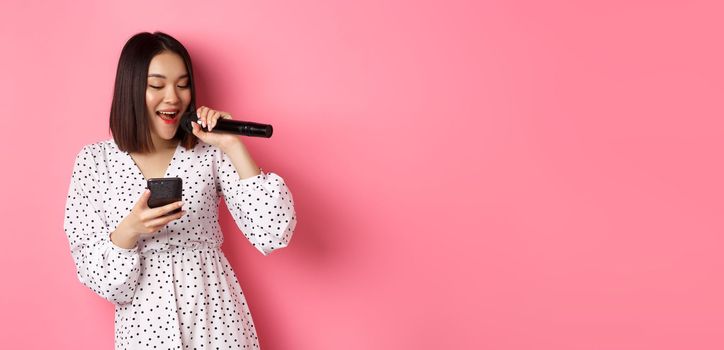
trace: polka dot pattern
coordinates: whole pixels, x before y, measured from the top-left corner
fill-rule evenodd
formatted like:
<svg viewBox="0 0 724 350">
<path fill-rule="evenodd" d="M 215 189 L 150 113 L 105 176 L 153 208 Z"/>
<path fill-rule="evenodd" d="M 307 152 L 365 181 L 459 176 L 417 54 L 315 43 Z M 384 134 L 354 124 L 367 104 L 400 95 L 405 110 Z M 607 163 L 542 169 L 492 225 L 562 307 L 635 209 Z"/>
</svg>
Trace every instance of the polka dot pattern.
<svg viewBox="0 0 724 350">
<path fill-rule="evenodd" d="M 64 226 L 79 280 L 90 289 L 115 305 L 115 349 L 259 349 L 259 343 L 249 308 L 236 276 L 220 248 L 223 237 L 218 221 L 218 205 L 222 197 L 242 233 L 261 254 L 267 255 L 288 245 L 296 225 L 293 197 L 282 178 L 276 174 L 263 172 L 257 176 L 241 179 L 227 156 L 217 148 L 200 141 L 191 151 L 178 146 L 166 172 L 165 177 L 183 177 L 183 198 L 186 215 L 153 234 L 142 234 L 136 247 L 129 249 L 118 247 L 110 241 L 110 232 L 126 217 L 146 186 L 146 181 L 128 153 L 119 150 L 113 139 L 84 146 L 76 157 L 65 209 Z"/>
</svg>

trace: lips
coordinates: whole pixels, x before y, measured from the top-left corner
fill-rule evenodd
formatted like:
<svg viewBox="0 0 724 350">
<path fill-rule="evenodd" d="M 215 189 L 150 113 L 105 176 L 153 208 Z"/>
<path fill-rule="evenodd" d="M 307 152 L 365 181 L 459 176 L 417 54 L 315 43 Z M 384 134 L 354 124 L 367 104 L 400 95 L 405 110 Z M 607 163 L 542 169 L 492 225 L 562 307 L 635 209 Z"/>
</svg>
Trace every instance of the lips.
<svg viewBox="0 0 724 350">
<path fill-rule="evenodd" d="M 166 124 L 174 124 L 177 120 L 178 119 L 179 111 L 177 110 L 168 110 L 164 111 L 156 111 L 156 115 L 160 117 Z"/>
</svg>

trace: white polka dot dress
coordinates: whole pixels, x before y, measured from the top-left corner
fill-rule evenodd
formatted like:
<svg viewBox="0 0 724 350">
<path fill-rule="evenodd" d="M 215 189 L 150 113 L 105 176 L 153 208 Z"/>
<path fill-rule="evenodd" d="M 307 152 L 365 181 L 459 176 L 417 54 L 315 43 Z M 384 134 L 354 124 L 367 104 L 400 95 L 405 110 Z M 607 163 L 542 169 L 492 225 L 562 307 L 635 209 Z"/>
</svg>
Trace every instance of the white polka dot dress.
<svg viewBox="0 0 724 350">
<path fill-rule="evenodd" d="M 280 175 L 264 172 L 251 178 L 241 179 L 227 156 L 219 148 L 200 142 L 190 151 L 178 145 L 164 177 L 181 177 L 183 181 L 183 198 L 186 215 L 153 234 L 142 234 L 137 246 L 131 249 L 120 248 L 110 241 L 110 234 L 122 219 L 126 217 L 146 187 L 146 181 L 129 154 L 120 150 L 112 139 L 83 147 L 76 158 L 66 203 L 64 225 L 79 280 L 86 286 L 115 305 L 115 349 L 259 349 L 258 339 L 249 309 L 235 274 L 220 248 L 223 238 L 218 221 L 218 204 L 223 197 L 235 221 L 248 240 L 264 255 L 288 245 L 296 225 L 296 220 L 292 196 Z"/>
</svg>

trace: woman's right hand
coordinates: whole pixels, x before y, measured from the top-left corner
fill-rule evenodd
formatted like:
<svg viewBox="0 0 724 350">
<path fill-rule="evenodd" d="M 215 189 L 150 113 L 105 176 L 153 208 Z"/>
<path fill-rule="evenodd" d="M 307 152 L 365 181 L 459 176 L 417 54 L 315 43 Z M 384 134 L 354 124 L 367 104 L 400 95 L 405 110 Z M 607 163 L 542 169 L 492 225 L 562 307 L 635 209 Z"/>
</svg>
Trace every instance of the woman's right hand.
<svg viewBox="0 0 724 350">
<path fill-rule="evenodd" d="M 115 231 L 111 235 L 111 241 L 118 246 L 122 248 L 129 249 L 135 246 L 140 235 L 153 233 L 158 231 L 170 222 L 178 219 L 185 215 L 186 211 L 168 215 L 172 211 L 182 207 L 183 203 L 181 201 L 155 208 L 149 208 L 147 202 L 150 196 L 150 190 L 146 189 L 130 212 L 119 224 Z"/>
</svg>

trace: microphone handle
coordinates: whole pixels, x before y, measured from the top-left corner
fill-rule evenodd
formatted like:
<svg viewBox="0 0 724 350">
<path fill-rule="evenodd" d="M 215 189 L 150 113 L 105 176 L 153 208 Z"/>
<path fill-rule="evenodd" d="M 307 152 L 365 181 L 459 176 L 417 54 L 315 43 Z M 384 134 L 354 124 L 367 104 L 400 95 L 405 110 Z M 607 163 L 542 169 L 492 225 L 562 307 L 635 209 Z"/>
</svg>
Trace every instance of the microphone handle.
<svg viewBox="0 0 724 350">
<path fill-rule="evenodd" d="M 213 132 L 226 132 L 246 136 L 271 138 L 273 132 L 273 128 L 271 125 L 252 122 L 227 119 L 219 118 L 212 131 Z M 202 127 L 202 130 L 207 131 L 207 128 Z"/>
</svg>

